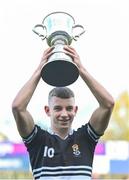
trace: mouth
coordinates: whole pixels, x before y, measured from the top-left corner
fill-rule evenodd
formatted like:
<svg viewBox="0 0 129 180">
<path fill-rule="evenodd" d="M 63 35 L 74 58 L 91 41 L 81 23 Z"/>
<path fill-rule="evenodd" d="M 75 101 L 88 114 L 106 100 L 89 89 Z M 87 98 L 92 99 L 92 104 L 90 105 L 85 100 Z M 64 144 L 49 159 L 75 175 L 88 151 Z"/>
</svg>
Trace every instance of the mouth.
<svg viewBox="0 0 129 180">
<path fill-rule="evenodd" d="M 64 120 L 59 120 L 60 124 L 65 125 L 69 123 L 70 121 L 70 119 L 62 119 Z"/>
<path fill-rule="evenodd" d="M 60 125 L 66 125 L 71 124 L 72 120 L 73 119 L 69 117 L 63 118 L 59 117 L 61 118 L 57 118 L 57 122 L 58 121 Z"/>
<path fill-rule="evenodd" d="M 59 119 L 60 122 L 65 122 L 63 123 L 70 121 L 72 119 Z"/>
<path fill-rule="evenodd" d="M 60 123 L 64 125 L 67 124 L 68 124 L 69 121 L 60 121 Z"/>
</svg>

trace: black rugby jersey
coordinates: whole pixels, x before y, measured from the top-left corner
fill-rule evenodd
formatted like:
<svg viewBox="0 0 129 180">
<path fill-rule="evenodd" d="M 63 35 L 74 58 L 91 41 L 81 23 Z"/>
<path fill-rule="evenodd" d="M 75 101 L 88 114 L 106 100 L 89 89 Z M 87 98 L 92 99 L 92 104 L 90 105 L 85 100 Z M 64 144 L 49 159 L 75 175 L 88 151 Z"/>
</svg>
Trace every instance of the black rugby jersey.
<svg viewBox="0 0 129 180">
<path fill-rule="evenodd" d="M 29 153 L 30 161 L 34 178 L 34 179 L 53 180 L 82 180 L 91 179 L 92 171 L 92 166 L 95 147 L 100 137 L 93 129 L 89 123 L 87 123 L 87 124 L 78 129 L 71 134 L 66 137 L 65 139 L 61 139 L 58 135 L 52 134 L 40 128 L 39 126 L 35 125 L 35 127 L 32 132 L 27 138 L 23 138 L 23 140 L 26 146 Z"/>
</svg>

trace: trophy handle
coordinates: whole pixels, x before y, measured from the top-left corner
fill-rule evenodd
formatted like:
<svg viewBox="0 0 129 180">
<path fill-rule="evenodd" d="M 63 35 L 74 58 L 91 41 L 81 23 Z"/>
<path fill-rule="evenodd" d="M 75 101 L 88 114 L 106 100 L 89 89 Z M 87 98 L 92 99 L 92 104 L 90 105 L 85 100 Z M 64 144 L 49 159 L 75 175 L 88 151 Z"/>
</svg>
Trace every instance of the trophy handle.
<svg viewBox="0 0 129 180">
<path fill-rule="evenodd" d="M 74 24 L 73 29 L 76 28 L 81 28 L 82 30 L 83 31 L 78 34 L 74 36 L 73 37 L 73 38 L 76 42 L 80 36 L 85 33 L 85 30 L 83 26 L 81 25 L 75 25 Z"/>
<path fill-rule="evenodd" d="M 36 24 L 32 30 L 35 34 L 36 33 L 43 41 L 46 37 L 46 35 L 39 33 L 41 32 L 36 31 L 36 28 L 42 28 L 44 30 L 45 29 L 46 31 L 46 27 L 41 24 L 37 24 L 37 26 Z"/>
</svg>

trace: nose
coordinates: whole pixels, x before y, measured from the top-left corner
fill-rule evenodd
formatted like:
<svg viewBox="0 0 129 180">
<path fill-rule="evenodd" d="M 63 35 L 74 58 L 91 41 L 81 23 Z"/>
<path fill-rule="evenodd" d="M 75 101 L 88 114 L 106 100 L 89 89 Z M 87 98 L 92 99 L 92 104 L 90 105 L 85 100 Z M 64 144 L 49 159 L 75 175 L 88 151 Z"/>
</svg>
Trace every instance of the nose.
<svg viewBox="0 0 129 180">
<path fill-rule="evenodd" d="M 64 109 L 61 111 L 61 117 L 67 117 L 68 115 L 67 111 Z"/>
</svg>

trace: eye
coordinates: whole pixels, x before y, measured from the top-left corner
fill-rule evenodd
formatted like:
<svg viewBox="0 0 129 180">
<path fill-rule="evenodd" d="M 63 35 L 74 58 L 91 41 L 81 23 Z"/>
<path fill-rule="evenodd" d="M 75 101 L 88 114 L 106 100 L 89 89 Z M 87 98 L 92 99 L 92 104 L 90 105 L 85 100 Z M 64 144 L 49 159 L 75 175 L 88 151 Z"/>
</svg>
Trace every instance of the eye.
<svg viewBox="0 0 129 180">
<path fill-rule="evenodd" d="M 67 109 L 67 111 L 72 111 L 73 110 L 73 106 L 68 106 Z"/>
<path fill-rule="evenodd" d="M 55 106 L 54 109 L 56 111 L 61 111 L 62 107 L 61 109 L 61 106 Z"/>
</svg>

